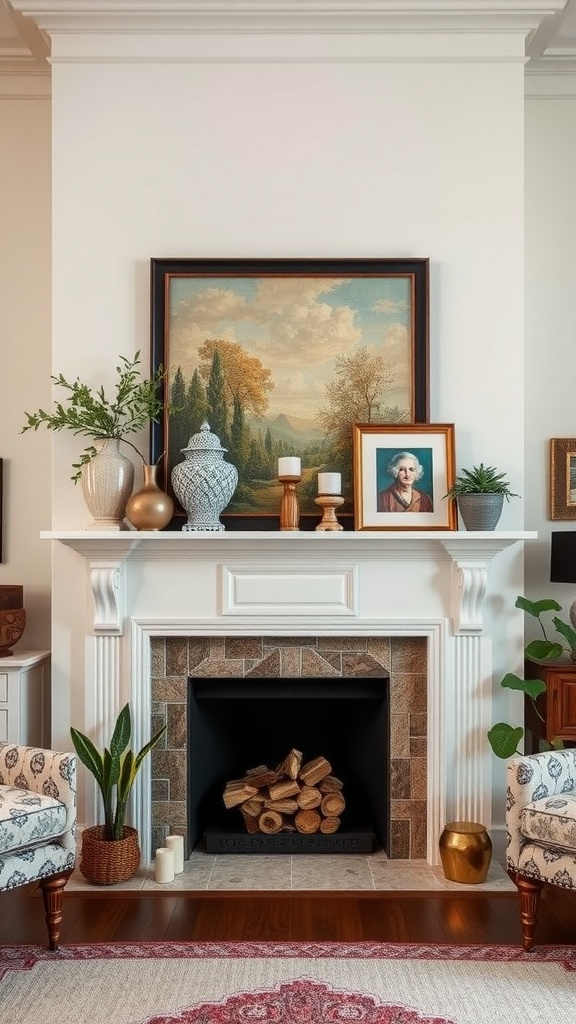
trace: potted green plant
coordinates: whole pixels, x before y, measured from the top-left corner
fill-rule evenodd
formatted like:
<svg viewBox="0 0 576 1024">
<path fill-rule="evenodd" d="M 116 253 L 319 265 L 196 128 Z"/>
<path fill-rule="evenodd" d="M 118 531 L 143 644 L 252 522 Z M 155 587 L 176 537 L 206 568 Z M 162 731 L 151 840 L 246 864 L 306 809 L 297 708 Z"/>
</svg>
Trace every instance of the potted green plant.
<svg viewBox="0 0 576 1024">
<path fill-rule="evenodd" d="M 78 463 L 74 463 L 72 479 L 75 483 L 81 480 L 84 497 L 94 519 L 91 528 L 104 529 L 126 529 L 123 522 L 127 502 L 132 492 L 134 479 L 134 467 L 132 461 L 121 453 L 119 446 L 121 442 L 130 446 L 146 464 L 143 457 L 136 447 L 126 436 L 138 432 L 151 422 L 157 422 L 165 407 L 158 395 L 166 373 L 161 366 L 151 378 L 142 377 L 140 369 L 141 358 L 139 350 L 132 359 L 120 355 L 116 368 L 117 378 L 114 395 L 109 396 L 102 385 L 93 388 L 79 379 L 69 381 L 61 374 L 52 377 L 52 382 L 66 393 L 63 401 L 57 401 L 52 411 L 40 409 L 33 413 L 25 413 L 27 421 L 21 432 L 38 429 L 43 425 L 54 431 L 67 430 L 74 434 L 92 438 L 94 443 L 84 448 Z"/>
<path fill-rule="evenodd" d="M 498 522 L 502 511 L 504 497 L 508 502 L 511 497 L 519 497 L 512 491 L 504 473 L 491 466 L 480 464 L 469 469 L 463 469 L 444 497 L 456 499 L 459 513 L 467 530 L 494 530 Z"/>
<path fill-rule="evenodd" d="M 525 649 L 525 656 L 538 661 L 558 659 L 566 653 L 576 662 L 576 630 L 556 615 L 551 619 L 556 632 L 563 641 L 549 638 L 542 616 L 547 613 L 559 612 L 563 608 L 554 599 L 543 599 L 533 602 L 519 595 L 514 605 L 538 620 L 542 633 L 542 638 L 529 642 Z M 494 725 L 487 734 L 490 745 L 495 755 L 505 760 L 515 754 L 520 754 L 519 745 L 524 735 L 524 727 L 501 722 Z M 541 679 L 523 679 L 513 673 L 507 673 L 500 682 L 502 687 L 522 692 L 531 701 L 536 715 L 542 719 L 536 700 L 546 691 L 546 683 Z M 549 745 L 542 741 L 542 747 L 563 748 L 562 740 L 554 740 Z"/>
<path fill-rule="evenodd" d="M 121 710 L 114 727 L 109 748 L 99 751 L 89 737 L 72 727 L 70 731 L 71 739 L 79 759 L 95 778 L 102 796 L 104 815 L 104 824 L 85 829 L 82 835 L 82 852 L 80 871 L 88 881 L 98 884 L 111 884 L 129 879 L 136 871 L 140 862 L 140 852 L 137 830 L 125 823 L 128 799 L 139 770 L 145 757 L 160 740 L 166 731 L 165 725 L 144 745 L 137 755 L 129 748 L 132 729 L 130 707 L 127 703 Z"/>
</svg>

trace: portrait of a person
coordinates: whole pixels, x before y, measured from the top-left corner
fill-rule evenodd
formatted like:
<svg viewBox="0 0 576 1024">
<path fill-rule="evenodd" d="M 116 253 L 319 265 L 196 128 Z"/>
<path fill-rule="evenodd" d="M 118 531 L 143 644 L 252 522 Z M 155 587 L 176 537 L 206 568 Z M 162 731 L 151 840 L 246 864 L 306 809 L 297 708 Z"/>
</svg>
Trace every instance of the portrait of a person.
<svg viewBox="0 0 576 1024">
<path fill-rule="evenodd" d="M 415 485 L 422 477 L 424 473 L 424 468 L 415 454 L 407 451 L 400 451 L 393 456 L 387 467 L 387 473 L 392 479 L 392 483 L 378 493 L 377 512 L 433 512 L 433 502 L 430 496 L 423 490 L 419 490 Z"/>
</svg>

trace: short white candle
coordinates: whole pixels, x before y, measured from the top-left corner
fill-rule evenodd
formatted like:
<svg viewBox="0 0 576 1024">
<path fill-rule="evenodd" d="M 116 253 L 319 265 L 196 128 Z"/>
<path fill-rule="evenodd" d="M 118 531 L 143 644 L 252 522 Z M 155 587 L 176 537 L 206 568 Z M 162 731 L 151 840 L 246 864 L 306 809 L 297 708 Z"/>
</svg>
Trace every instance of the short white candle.
<svg viewBox="0 0 576 1024">
<path fill-rule="evenodd" d="M 155 878 L 156 882 L 163 883 L 172 882 L 174 879 L 174 850 L 162 847 L 156 850 L 155 865 Z"/>
<path fill-rule="evenodd" d="M 301 476 L 301 459 L 298 457 L 280 457 L 278 460 L 278 476 Z"/>
<path fill-rule="evenodd" d="M 184 867 L 184 841 L 183 836 L 174 834 L 176 835 L 170 835 L 165 838 L 165 847 L 173 851 L 174 855 L 174 873 L 177 874 L 182 872 Z"/>
<path fill-rule="evenodd" d="M 332 494 L 337 495 L 341 494 L 341 473 L 318 473 L 318 495 L 328 495 Z"/>
</svg>

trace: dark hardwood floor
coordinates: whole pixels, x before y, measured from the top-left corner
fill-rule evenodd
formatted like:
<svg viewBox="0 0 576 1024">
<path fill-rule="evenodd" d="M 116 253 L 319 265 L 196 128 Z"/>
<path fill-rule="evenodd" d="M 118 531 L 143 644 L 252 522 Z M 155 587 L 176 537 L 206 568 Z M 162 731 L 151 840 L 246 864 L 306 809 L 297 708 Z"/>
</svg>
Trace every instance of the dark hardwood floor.
<svg viewBox="0 0 576 1024">
<path fill-rule="evenodd" d="M 376 894 L 322 893 L 218 895 L 214 893 L 198 896 L 115 894 L 99 889 L 92 894 L 68 893 L 65 898 L 61 943 L 144 941 L 256 940 L 265 941 L 364 941 L 521 945 L 521 936 L 516 895 L 441 894 Z M 35 889 L 24 888 L 0 894 L 0 944 L 46 944 L 42 899 Z M 576 893 L 550 888 L 542 897 L 536 944 L 576 944 Z"/>
</svg>

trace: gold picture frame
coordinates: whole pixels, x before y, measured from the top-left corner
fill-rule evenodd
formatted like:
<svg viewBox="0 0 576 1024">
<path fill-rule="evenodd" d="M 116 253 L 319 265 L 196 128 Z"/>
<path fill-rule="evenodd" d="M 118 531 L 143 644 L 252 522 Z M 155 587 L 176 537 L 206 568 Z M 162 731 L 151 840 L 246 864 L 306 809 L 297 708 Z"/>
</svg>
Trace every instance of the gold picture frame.
<svg viewBox="0 0 576 1024">
<path fill-rule="evenodd" d="M 552 438 L 550 442 L 550 520 L 576 520 L 576 438 Z"/>
<path fill-rule="evenodd" d="M 369 424 L 353 425 L 353 446 L 355 530 L 417 530 L 452 531 L 457 528 L 456 504 L 454 500 L 446 496 L 455 479 L 455 455 L 454 424 Z M 401 479 L 405 473 L 404 487 Z"/>
</svg>

